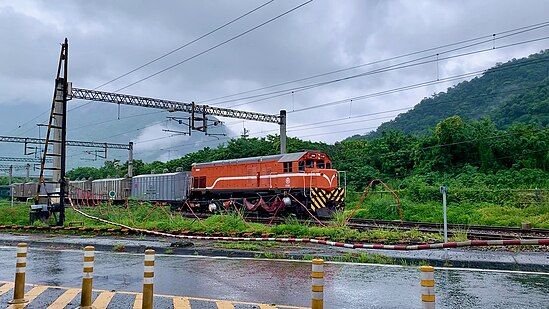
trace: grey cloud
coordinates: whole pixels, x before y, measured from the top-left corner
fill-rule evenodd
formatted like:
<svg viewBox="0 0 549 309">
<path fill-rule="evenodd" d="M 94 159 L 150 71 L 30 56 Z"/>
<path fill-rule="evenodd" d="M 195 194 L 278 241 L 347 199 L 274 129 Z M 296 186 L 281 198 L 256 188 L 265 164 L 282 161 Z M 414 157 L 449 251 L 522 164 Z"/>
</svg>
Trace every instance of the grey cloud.
<svg viewBox="0 0 549 309">
<path fill-rule="evenodd" d="M 545 1 L 447 1 L 317 1 L 224 46 L 165 73 L 129 88 L 124 92 L 185 101 L 198 101 L 394 56 L 413 51 L 545 21 L 549 4 Z M 0 40 L 8 47 L 0 49 L 0 106 L 4 120 L 0 125 L 1 134 L 6 134 L 49 106 L 60 42 L 66 35 L 70 41 L 70 78 L 76 86 L 92 88 L 198 36 L 258 5 L 258 1 L 209 1 L 187 2 L 164 1 L 49 1 L 32 1 L 0 2 Z M 421 82 L 436 77 L 436 63 L 422 66 L 354 79 L 269 100 L 238 107 L 262 112 L 277 113 L 282 107 L 290 110 Z M 86 122 L 113 120 L 103 125 L 69 132 L 70 138 L 103 140 L 120 132 L 136 131 L 113 138 L 112 142 L 126 142 L 130 139 L 137 139 L 142 133 L 137 129 L 166 118 L 161 114 L 117 120 L 117 106 L 93 103 L 70 113 L 69 126 L 74 129 Z M 227 39 L 296 5 L 294 1 L 278 0 L 261 10 L 231 26 L 128 77 L 104 87 L 105 90 L 114 90 Z M 547 41 L 446 61 L 439 62 L 439 76 L 447 76 L 484 68 L 513 57 L 522 57 L 546 47 Z M 376 112 L 413 105 L 424 97 L 447 88 L 451 84 L 443 84 L 352 103 L 351 111 L 354 115 Z M 289 115 L 289 126 L 347 117 L 350 111 L 349 103 Z M 366 121 L 367 117 L 354 124 L 289 132 L 293 136 L 320 134 L 309 139 L 332 142 L 362 131 L 333 134 L 326 133 L 379 125 L 383 120 Z M 315 82 L 358 73 L 407 60 L 403 59 L 358 69 L 310 81 Z M 245 126 L 256 132 L 278 129 L 273 125 L 245 122 Z M 195 142 L 211 140 L 197 134 L 194 140 L 181 147 L 179 154 L 196 149 Z M 138 108 L 122 107 L 122 116 L 149 112 Z M 548 34 L 548 28 L 520 36 L 523 40 Z M 15 131 L 14 134 L 35 134 L 34 123 Z M 237 135 L 242 128 L 242 123 L 228 125 L 227 131 Z M 167 157 L 163 151 L 146 158 Z M 518 37 L 504 40 L 498 44 L 516 41 Z M 71 101 L 71 107 L 83 103 Z"/>
</svg>

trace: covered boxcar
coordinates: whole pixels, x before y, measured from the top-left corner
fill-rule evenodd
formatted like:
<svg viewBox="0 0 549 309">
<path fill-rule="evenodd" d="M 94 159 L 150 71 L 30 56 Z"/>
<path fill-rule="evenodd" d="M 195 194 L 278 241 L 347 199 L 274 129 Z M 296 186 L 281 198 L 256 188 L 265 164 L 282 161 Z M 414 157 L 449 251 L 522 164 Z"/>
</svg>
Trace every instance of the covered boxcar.
<svg viewBox="0 0 549 309">
<path fill-rule="evenodd" d="M 131 188 L 131 178 L 114 178 L 112 179 L 101 179 L 92 181 L 92 193 L 95 199 L 103 200 L 122 201 L 126 200 L 129 197 Z"/>
<path fill-rule="evenodd" d="M 156 201 L 174 203 L 182 203 L 187 197 L 190 186 L 190 172 L 177 172 L 173 173 L 153 174 L 135 176 L 132 179 L 131 197 L 135 199 L 149 201 Z"/>
<path fill-rule="evenodd" d="M 74 200 L 88 200 L 92 199 L 93 194 L 92 193 L 92 181 L 90 180 L 80 180 L 72 181 L 72 179 L 69 183 L 69 196 Z"/>
</svg>

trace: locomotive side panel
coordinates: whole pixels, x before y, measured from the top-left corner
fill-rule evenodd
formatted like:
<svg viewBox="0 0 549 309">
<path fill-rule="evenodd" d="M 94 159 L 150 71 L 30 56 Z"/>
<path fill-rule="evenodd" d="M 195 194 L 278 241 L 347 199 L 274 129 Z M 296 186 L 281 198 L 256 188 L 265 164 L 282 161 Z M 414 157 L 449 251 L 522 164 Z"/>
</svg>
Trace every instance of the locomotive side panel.
<svg viewBox="0 0 549 309">
<path fill-rule="evenodd" d="M 311 153 L 299 153 L 301 157 L 297 155 L 292 156 L 295 161 L 284 160 L 282 155 L 254 158 L 239 160 L 229 160 L 195 165 L 192 170 L 193 180 L 193 189 L 206 190 L 254 190 L 310 188 L 312 187 L 330 190 L 338 187 L 336 170 L 331 169 L 331 162 L 325 154 Z M 308 159 L 312 156 L 318 157 L 318 160 Z M 306 159 L 298 161 L 304 155 Z M 315 162 L 323 162 L 318 164 Z"/>
</svg>

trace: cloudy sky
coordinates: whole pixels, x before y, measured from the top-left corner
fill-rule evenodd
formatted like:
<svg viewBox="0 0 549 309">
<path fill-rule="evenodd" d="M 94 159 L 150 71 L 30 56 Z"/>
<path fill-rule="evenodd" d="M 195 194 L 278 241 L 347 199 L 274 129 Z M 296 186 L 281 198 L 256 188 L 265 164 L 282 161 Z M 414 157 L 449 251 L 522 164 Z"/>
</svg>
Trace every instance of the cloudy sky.
<svg viewBox="0 0 549 309">
<path fill-rule="evenodd" d="M 288 135 L 331 143 L 349 136 L 367 132 L 404 111 L 386 112 L 411 107 L 424 97 L 443 90 L 461 80 L 456 80 L 351 102 L 347 99 L 489 68 L 496 63 L 525 56 L 549 47 L 548 39 L 506 47 L 506 45 L 549 36 L 549 27 L 528 28 L 522 33 L 507 31 L 549 21 L 549 1 L 342 1 L 315 0 L 292 12 L 221 46 L 151 78 L 124 89 L 124 93 L 229 107 L 268 113 L 278 113 L 280 109 L 288 110 Z M 0 0 L 0 39 L 4 45 L 0 52 L 0 135 L 38 136 L 37 123 L 46 121 L 53 88 L 53 80 L 61 41 L 68 36 L 70 47 L 70 79 L 75 87 L 94 88 L 182 45 L 267 2 L 265 6 L 232 24 L 148 66 L 100 88 L 106 91 L 114 91 L 234 37 L 305 2 L 284 0 L 265 1 L 46 1 Z M 121 142 L 136 141 L 137 158 L 166 160 L 195 149 L 219 143 L 223 138 L 171 136 L 162 129 L 179 129 L 175 123 L 166 121 L 167 112 L 122 106 L 119 121 L 117 108 L 104 103 L 90 103 L 69 113 L 69 139 Z M 229 136 L 239 135 L 245 127 L 253 137 L 276 133 L 277 125 L 223 119 Z M 374 71 L 381 72 L 314 87 L 306 86 Z M 284 83 L 356 66 L 360 67 L 293 83 Z M 3 152 L 22 153 L 22 148 L 3 144 Z M 70 149 L 70 154 L 77 160 L 87 158 L 82 151 Z M 455 55 L 497 47 L 492 50 L 459 57 Z M 69 109 L 87 102 L 71 101 Z M 282 86 L 247 92 L 284 82 Z M 342 100 L 343 103 L 303 109 Z M 444 46 L 472 39 L 467 44 Z M 245 94 L 213 100 L 241 92 Z M 399 69 L 401 63 L 415 64 Z M 125 153 L 112 154 L 124 158 Z M 488 38 L 495 33 L 495 41 Z M 406 54 L 411 55 L 385 61 Z"/>
</svg>

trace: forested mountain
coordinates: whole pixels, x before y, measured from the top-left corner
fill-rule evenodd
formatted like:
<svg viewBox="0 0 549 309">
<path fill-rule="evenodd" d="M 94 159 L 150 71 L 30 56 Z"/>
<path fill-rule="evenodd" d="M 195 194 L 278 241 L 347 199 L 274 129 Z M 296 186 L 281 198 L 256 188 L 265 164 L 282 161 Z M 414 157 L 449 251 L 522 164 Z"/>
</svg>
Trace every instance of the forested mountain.
<svg viewBox="0 0 549 309">
<path fill-rule="evenodd" d="M 462 82 L 444 92 L 438 93 L 424 99 L 411 110 L 398 116 L 393 120 L 382 124 L 372 135 L 377 136 L 382 132 L 392 130 L 402 131 L 406 133 L 423 134 L 428 133 L 440 121 L 448 117 L 457 115 L 467 120 L 475 120 L 485 117 L 492 119 L 498 128 L 503 129 L 514 123 L 527 123 L 545 126 L 549 125 L 549 49 L 522 59 L 513 59 L 506 63 L 497 65 L 484 73 L 481 77 L 477 77 L 469 81 Z M 354 139 L 361 138 L 355 135 Z"/>
</svg>

